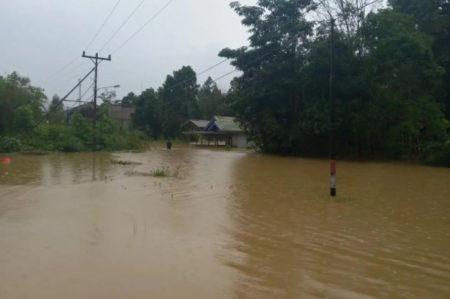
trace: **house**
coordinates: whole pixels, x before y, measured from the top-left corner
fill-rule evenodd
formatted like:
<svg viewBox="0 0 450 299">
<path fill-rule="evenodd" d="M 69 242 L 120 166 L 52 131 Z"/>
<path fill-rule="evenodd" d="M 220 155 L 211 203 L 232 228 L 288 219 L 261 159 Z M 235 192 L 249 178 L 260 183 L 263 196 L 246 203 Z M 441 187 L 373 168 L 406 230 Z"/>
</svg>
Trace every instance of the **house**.
<svg viewBox="0 0 450 299">
<path fill-rule="evenodd" d="M 185 131 L 184 134 L 190 136 L 196 135 L 197 137 L 196 145 L 218 146 L 230 146 L 234 147 L 243 148 L 250 146 L 245 133 L 240 127 L 238 123 L 234 117 L 220 116 L 216 116 L 208 122 L 203 130 L 191 131 Z"/>
<path fill-rule="evenodd" d="M 182 133 L 204 131 L 209 122 L 208 120 L 196 120 L 192 119 L 187 121 L 182 125 Z"/>
</svg>

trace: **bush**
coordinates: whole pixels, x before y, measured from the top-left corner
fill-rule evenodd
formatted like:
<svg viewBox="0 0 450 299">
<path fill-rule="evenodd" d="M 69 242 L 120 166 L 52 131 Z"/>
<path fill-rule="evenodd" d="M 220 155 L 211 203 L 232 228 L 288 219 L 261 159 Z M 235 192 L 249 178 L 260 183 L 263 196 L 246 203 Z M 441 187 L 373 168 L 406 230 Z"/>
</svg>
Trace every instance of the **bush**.
<svg viewBox="0 0 450 299">
<path fill-rule="evenodd" d="M 12 152 L 16 152 L 22 150 L 23 146 L 23 145 L 20 139 L 13 137 L 4 136 L 0 136 L 0 152 L 4 152 L 7 153 Z"/>
<path fill-rule="evenodd" d="M 424 158 L 426 164 L 436 166 L 443 166 L 450 167 L 450 140 L 449 138 L 446 142 L 438 143 L 431 144 L 426 148 L 425 159 Z"/>
<path fill-rule="evenodd" d="M 75 134 L 75 130 L 69 126 L 61 125 L 41 125 L 35 129 L 34 133 L 29 139 L 29 144 L 30 148 L 38 150 L 54 151 L 67 152 L 74 152 L 81 151 L 86 149 L 82 142 Z"/>
</svg>

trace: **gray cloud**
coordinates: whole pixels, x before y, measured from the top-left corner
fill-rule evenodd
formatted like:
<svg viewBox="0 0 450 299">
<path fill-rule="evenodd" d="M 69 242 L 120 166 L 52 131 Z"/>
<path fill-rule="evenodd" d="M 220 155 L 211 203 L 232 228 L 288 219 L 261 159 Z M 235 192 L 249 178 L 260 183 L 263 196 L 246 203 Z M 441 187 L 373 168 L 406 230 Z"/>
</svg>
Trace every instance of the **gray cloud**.
<svg viewBox="0 0 450 299">
<path fill-rule="evenodd" d="M 30 78 L 33 84 L 44 88 L 49 98 L 54 94 L 63 95 L 93 66 L 89 60 L 81 58 L 81 54 L 115 4 L 117 0 L 98 0 L 94 1 L 80 0 L 16 0 L 2 2 L 0 12 L 0 47 L 2 55 L 0 62 L 0 69 L 3 75 L 15 71 Z M 123 48 L 113 55 L 112 62 L 101 63 L 99 75 L 99 87 L 117 84 L 121 85 L 118 94 L 119 98 L 131 91 L 138 93 L 143 89 L 160 86 L 168 74 L 184 65 L 190 65 L 198 72 L 220 61 L 217 54 L 223 47 L 239 47 L 248 43 L 246 29 L 240 23 L 240 19 L 229 7 L 229 0 L 174 0 L 169 7 Z M 166 0 L 146 0 L 142 6 L 100 55 L 105 56 L 118 47 L 168 1 Z M 113 15 L 87 53 L 92 54 L 98 51 L 141 0 L 122 0 Z M 215 78 L 233 69 L 226 63 L 199 78 L 200 83 L 204 81 L 208 75 Z M 218 81 L 219 86 L 225 90 L 228 86 L 231 76 Z M 73 64 L 57 74 L 54 73 L 73 59 Z M 256 0 L 245 0 L 242 4 L 254 4 Z M 89 82 L 83 85 L 85 89 Z"/>
</svg>

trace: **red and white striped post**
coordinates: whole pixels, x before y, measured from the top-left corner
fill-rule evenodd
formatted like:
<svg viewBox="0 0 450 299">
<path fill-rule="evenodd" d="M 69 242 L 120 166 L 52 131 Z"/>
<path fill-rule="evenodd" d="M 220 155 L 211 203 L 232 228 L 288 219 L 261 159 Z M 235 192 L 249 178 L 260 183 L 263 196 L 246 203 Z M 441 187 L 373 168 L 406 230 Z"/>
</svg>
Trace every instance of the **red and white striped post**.
<svg viewBox="0 0 450 299">
<path fill-rule="evenodd" d="M 336 189 L 337 182 L 336 171 L 336 150 L 335 133 L 336 129 L 335 116 L 335 100 L 333 87 L 335 78 L 334 73 L 334 23 L 334 19 L 331 19 L 330 49 L 330 74 L 329 85 L 330 107 L 330 129 L 329 127 L 330 135 L 330 194 L 333 198 L 337 194 Z"/>
</svg>

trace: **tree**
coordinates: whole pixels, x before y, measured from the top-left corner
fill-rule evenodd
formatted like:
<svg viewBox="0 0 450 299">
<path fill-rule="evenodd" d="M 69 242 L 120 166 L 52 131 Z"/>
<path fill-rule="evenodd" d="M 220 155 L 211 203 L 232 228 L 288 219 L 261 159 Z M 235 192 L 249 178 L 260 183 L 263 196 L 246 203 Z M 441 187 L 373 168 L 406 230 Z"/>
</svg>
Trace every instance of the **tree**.
<svg viewBox="0 0 450 299">
<path fill-rule="evenodd" d="M 372 146 L 396 156 L 419 156 L 427 142 L 441 140 L 445 138 L 444 118 L 434 97 L 440 85 L 442 71 L 433 59 L 431 40 L 423 33 L 417 30 L 412 18 L 399 12 L 388 10 L 383 10 L 376 14 L 370 14 L 363 29 L 367 54 L 364 59 L 365 67 L 365 80 L 368 91 L 371 96 L 362 115 L 373 121 L 361 120 L 355 125 L 358 129 L 362 123 L 364 130 L 370 130 L 377 133 L 377 138 L 371 139 Z"/>
<path fill-rule="evenodd" d="M 152 89 L 147 89 L 139 96 L 135 102 L 136 104 L 136 110 L 133 119 L 134 127 L 146 133 L 146 135 L 151 137 L 155 140 L 159 138 L 162 133 L 161 122 L 161 102 L 156 92 Z"/>
<path fill-rule="evenodd" d="M 168 75 L 162 87 L 159 88 L 158 93 L 161 103 L 161 119 L 162 131 L 165 137 L 174 137 L 181 134 L 181 126 L 188 118 L 198 118 L 200 114 L 198 107 L 197 99 L 198 88 L 196 74 L 190 66 L 184 66 L 180 69 L 173 72 L 173 75 Z"/>
<path fill-rule="evenodd" d="M 66 118 L 66 114 L 64 110 L 63 104 L 60 102 L 60 98 L 56 95 L 54 95 L 48 109 L 49 113 L 50 111 L 48 119 L 50 124 L 62 124 Z"/>
<path fill-rule="evenodd" d="M 113 102 L 116 97 L 116 92 L 112 90 L 113 91 L 107 90 L 104 91 L 98 95 L 98 98 L 102 100 L 102 102 L 106 104 L 110 104 L 113 103 Z"/>
<path fill-rule="evenodd" d="M 259 1 L 257 6 L 241 6 L 238 2 L 234 2 L 230 5 L 242 18 L 242 24 L 249 27 L 250 37 L 250 48 L 245 47 L 233 50 L 227 48 L 222 50 L 218 55 L 231 59 L 234 66 L 244 73 L 234 80 L 233 95 L 234 101 L 233 106 L 238 118 L 242 125 L 248 132 L 251 139 L 266 152 L 289 154 L 298 153 L 298 144 L 300 140 L 298 126 L 304 99 L 302 91 L 304 87 L 303 80 L 300 71 L 305 62 L 306 48 L 313 33 L 313 23 L 306 20 L 305 16 L 315 6 L 311 0 L 295 0 L 281 1 L 272 0 L 268 1 Z"/>
<path fill-rule="evenodd" d="M 204 83 L 199 90 L 198 95 L 198 104 L 200 111 L 201 117 L 205 119 L 210 119 L 216 114 L 218 114 L 220 108 L 224 110 L 222 106 L 224 105 L 225 98 L 222 93 L 217 86 L 217 84 L 213 81 L 211 77 L 208 77 Z"/>
<path fill-rule="evenodd" d="M 389 4 L 393 7 L 395 11 L 401 12 L 412 16 L 417 28 L 428 35 L 433 38 L 433 54 L 437 64 L 441 66 L 444 70 L 444 75 L 442 79 L 442 91 L 439 97 L 440 101 L 444 105 L 447 118 L 450 119 L 450 84 L 447 83 L 450 82 L 450 2 L 447 0 L 389 0 Z"/>
<path fill-rule="evenodd" d="M 122 107 L 135 107 L 138 100 L 138 97 L 132 92 L 130 92 L 129 94 L 122 99 L 120 103 Z"/>
<path fill-rule="evenodd" d="M 30 123 L 42 117 L 46 97 L 42 89 L 32 86 L 30 81 L 28 78 L 19 76 L 15 71 L 5 77 L 0 77 L 0 134 L 13 134 L 18 130 L 22 131 L 27 128 L 30 126 L 24 123 Z M 16 115 L 20 117 L 21 121 L 15 121 L 15 117 Z"/>
<path fill-rule="evenodd" d="M 383 1 L 381 0 L 317 0 L 319 8 L 319 12 L 325 15 L 325 20 L 329 21 L 332 18 L 337 20 L 337 24 L 340 32 L 342 32 L 346 38 L 353 38 L 358 32 L 364 24 L 364 20 L 368 13 L 381 6 Z"/>
</svg>

